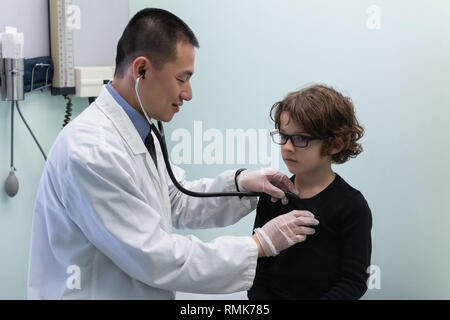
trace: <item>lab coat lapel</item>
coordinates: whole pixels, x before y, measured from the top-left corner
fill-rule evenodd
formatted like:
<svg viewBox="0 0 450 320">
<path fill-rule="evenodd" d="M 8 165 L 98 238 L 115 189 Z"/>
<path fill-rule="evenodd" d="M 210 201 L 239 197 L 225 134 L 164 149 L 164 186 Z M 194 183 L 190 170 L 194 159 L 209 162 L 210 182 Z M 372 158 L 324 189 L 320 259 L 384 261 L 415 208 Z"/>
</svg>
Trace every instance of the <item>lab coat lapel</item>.
<svg viewBox="0 0 450 320">
<path fill-rule="evenodd" d="M 171 209 L 170 200 L 168 192 L 168 185 L 165 178 L 165 164 L 161 147 L 157 138 L 155 134 L 152 131 L 152 135 L 155 143 L 155 148 L 157 161 L 158 165 L 156 166 L 149 152 L 145 153 L 147 167 L 158 177 L 158 184 L 154 186 L 159 192 L 160 198 L 164 201 L 162 201 L 164 212 L 166 216 L 167 220 L 167 231 L 171 231 Z"/>
<path fill-rule="evenodd" d="M 158 169 L 159 176 L 161 183 L 158 185 L 161 196 L 163 200 L 163 208 L 166 215 L 168 231 L 171 232 L 172 228 L 171 213 L 171 207 L 166 178 L 166 173 L 165 164 L 160 144 L 154 133 L 152 132 L 153 137 L 155 142 L 156 153 L 157 157 L 158 165 L 157 171 Z M 148 153 L 148 157 L 153 164 L 151 157 Z"/>
<path fill-rule="evenodd" d="M 144 154 L 147 169 L 151 174 L 155 182 L 155 186 L 161 193 L 161 181 L 159 173 L 152 159 L 139 134 L 128 116 L 123 109 L 109 93 L 104 85 L 100 94 L 96 101 L 97 105 L 113 123 L 122 137 L 131 149 L 134 155 Z"/>
<path fill-rule="evenodd" d="M 160 191 L 161 194 L 161 184 L 160 175 L 156 166 L 151 156 L 148 151 L 146 151 L 145 156 L 145 163 L 148 171 L 150 171 L 156 182 L 156 183 L 155 187 Z"/>
</svg>

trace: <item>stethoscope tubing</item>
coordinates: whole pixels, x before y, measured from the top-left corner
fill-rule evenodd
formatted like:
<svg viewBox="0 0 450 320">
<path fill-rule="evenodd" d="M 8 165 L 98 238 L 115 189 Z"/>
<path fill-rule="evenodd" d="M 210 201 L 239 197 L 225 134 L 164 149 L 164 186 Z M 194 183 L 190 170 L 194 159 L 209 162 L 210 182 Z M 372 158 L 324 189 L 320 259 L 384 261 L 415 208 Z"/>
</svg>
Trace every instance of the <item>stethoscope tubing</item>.
<svg viewBox="0 0 450 320">
<path fill-rule="evenodd" d="M 138 85 L 140 80 L 143 76 L 141 75 L 136 79 L 135 89 L 138 100 L 141 108 L 150 126 L 151 131 L 153 131 L 160 144 L 166 168 L 170 178 L 177 189 L 183 193 L 192 197 L 198 197 L 202 198 L 213 197 L 256 197 L 265 195 L 265 193 L 259 192 L 196 192 L 185 188 L 179 183 L 174 174 L 170 163 L 165 138 L 162 122 L 158 120 L 158 127 L 160 128 L 160 132 L 158 130 L 148 116 L 143 106 L 139 91 Z M 285 192 L 286 197 L 293 200 L 297 200 L 300 198 L 293 193 L 289 192 Z"/>
</svg>

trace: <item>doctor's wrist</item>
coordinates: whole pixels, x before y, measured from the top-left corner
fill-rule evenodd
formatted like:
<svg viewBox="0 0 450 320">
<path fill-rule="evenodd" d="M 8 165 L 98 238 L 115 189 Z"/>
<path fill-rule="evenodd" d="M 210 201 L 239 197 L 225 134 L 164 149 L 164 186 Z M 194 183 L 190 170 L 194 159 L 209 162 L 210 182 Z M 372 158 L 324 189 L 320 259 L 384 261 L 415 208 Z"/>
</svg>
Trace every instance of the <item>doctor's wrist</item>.
<svg viewBox="0 0 450 320">
<path fill-rule="evenodd" d="M 260 242 L 257 236 L 255 235 L 257 234 L 253 234 L 251 237 L 256 243 L 258 247 L 258 257 L 265 257 L 265 255 Z"/>
<path fill-rule="evenodd" d="M 242 169 L 238 169 L 235 174 L 235 180 L 234 178 L 235 182 L 236 189 L 238 192 L 242 192 L 241 191 L 239 188 L 239 176 L 241 172 L 247 170 L 246 168 L 240 168 Z"/>
</svg>

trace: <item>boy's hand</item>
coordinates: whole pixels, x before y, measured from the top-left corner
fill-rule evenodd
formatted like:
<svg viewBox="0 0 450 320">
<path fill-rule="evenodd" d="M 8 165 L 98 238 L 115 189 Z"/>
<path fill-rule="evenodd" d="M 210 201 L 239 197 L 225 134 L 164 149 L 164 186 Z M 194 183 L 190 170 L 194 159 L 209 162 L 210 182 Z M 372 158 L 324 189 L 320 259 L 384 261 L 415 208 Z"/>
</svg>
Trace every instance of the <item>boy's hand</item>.
<svg viewBox="0 0 450 320">
<path fill-rule="evenodd" d="M 293 184 L 288 177 L 275 169 L 271 168 L 261 169 L 252 171 L 246 170 L 241 172 L 236 178 L 238 186 L 240 191 L 263 192 L 272 196 L 272 201 L 274 202 L 281 198 L 283 204 L 287 204 L 288 200 L 285 195 L 284 191 L 289 191 L 298 194 L 298 192 Z"/>
</svg>

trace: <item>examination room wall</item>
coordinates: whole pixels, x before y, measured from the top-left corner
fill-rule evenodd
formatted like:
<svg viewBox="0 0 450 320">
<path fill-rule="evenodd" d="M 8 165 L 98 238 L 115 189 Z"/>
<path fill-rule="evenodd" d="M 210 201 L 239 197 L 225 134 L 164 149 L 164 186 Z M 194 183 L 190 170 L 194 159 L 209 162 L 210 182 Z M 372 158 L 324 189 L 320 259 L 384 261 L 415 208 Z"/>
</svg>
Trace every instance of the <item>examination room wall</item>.
<svg viewBox="0 0 450 320">
<path fill-rule="evenodd" d="M 450 110 L 450 5 L 448 1 L 386 1 L 348 0 L 342 1 L 238 0 L 155 1 L 135 0 L 130 2 L 130 16 L 144 7 L 153 6 L 170 10 L 184 19 L 199 39 L 200 49 L 196 51 L 195 75 L 192 79 L 193 101 L 185 103 L 168 128 L 168 132 L 179 132 L 180 127 L 186 129 L 192 134 L 192 164 L 180 163 L 191 179 L 207 176 L 211 177 L 228 168 L 258 168 L 266 166 L 259 158 L 256 164 L 249 164 L 248 152 L 245 163 L 229 165 L 204 165 L 205 159 L 194 159 L 194 143 L 199 144 L 194 131 L 219 130 L 224 138 L 224 154 L 227 129 L 271 130 L 272 124 L 268 117 L 270 106 L 290 92 L 311 83 L 323 83 L 333 86 L 353 99 L 358 118 L 367 131 L 362 141 L 364 152 L 344 165 L 336 165 L 333 169 L 364 194 L 372 210 L 373 220 L 372 238 L 373 244 L 372 264 L 380 267 L 380 283 L 373 282 L 374 289 L 368 290 L 363 299 L 450 299 L 450 232 L 449 168 L 450 158 L 449 128 Z M 246 235 L 251 234 L 254 218 L 253 214 L 231 227 L 193 233 L 206 240 L 225 234 Z M 216 298 L 211 296 L 181 294 L 183 298 Z M 176 147 L 181 141 L 169 138 L 169 146 Z M 371 20 L 377 7 L 380 13 L 378 22 Z M 280 157 L 279 162 L 281 171 L 288 173 Z M 203 151 L 207 150 L 210 141 L 203 141 Z M 371 29 L 376 22 L 380 24 L 378 29 Z"/>
<path fill-rule="evenodd" d="M 226 169 L 245 167 L 255 169 L 272 165 L 289 174 L 278 153 L 265 138 L 273 125 L 268 117 L 270 107 L 289 92 L 313 83 L 324 83 L 334 87 L 353 99 L 358 117 L 366 132 L 362 142 L 365 152 L 343 165 L 334 166 L 334 170 L 364 194 L 372 210 L 373 220 L 372 238 L 373 242 L 372 264 L 377 267 L 376 286 L 365 293 L 364 299 L 450 299 L 450 233 L 449 162 L 450 78 L 450 4 L 445 0 L 420 1 L 416 0 L 379 1 L 357 0 L 334 1 L 250 0 L 219 0 L 171 1 L 130 0 L 130 17 L 143 7 L 158 7 L 170 10 L 182 18 L 192 28 L 200 42 L 200 49 L 196 51 L 195 75 L 192 79 L 193 100 L 185 103 L 172 122 L 166 125 L 166 133 L 172 161 L 185 169 L 189 179 L 214 176 Z M 20 186 L 18 196 L 10 199 L 3 190 L 3 184 L 9 172 L 10 160 L 10 103 L 1 101 L 0 110 L 0 198 L 0 299 L 25 299 L 32 212 L 44 160 L 16 111 L 15 116 L 15 165 Z M 61 128 L 66 101 L 61 97 L 37 91 L 28 94 L 20 104 L 21 110 L 47 153 Z M 185 234 L 192 233 L 206 241 L 222 235 L 249 235 L 252 231 L 254 212 L 233 226 L 199 231 L 176 231 Z M 247 143 L 242 152 L 238 147 L 227 149 L 227 131 L 238 129 L 257 134 L 257 144 Z M 245 298 L 245 292 L 229 295 L 197 295 L 181 293 L 177 297 L 197 299 Z M 223 138 L 222 153 L 208 158 L 208 149 L 218 136 Z M 73 118 L 88 105 L 87 99 L 73 98 Z M 26 24 L 28 14 L 36 14 L 37 10 L 22 10 L 22 16 L 17 15 L 17 26 Z M 191 154 L 183 158 L 175 151 L 187 145 L 189 139 Z M 14 25 L 14 21 L 0 20 L 0 29 L 7 25 Z M 25 40 L 38 37 L 37 30 L 33 35 L 25 33 Z M 48 39 L 43 35 L 43 47 L 48 48 Z M 242 161 L 237 158 L 243 152 L 246 158 Z M 230 151 L 236 154 L 227 160 Z M 254 160 L 251 152 L 258 154 Z"/>
<path fill-rule="evenodd" d="M 26 285 L 28 265 L 28 254 L 31 231 L 31 221 L 34 202 L 42 171 L 45 163 L 44 159 L 18 114 L 17 109 L 14 114 L 14 165 L 17 170 L 16 175 L 19 181 L 19 192 L 14 198 L 10 198 L 4 191 L 4 183 L 9 173 L 10 161 L 10 153 L 11 109 L 10 102 L 0 101 L 0 163 L 3 164 L 0 174 L 1 191 L 0 198 L 0 299 L 26 299 Z M 24 116 L 44 150 L 47 154 L 62 126 L 64 120 L 66 100 L 61 96 L 51 96 L 50 92 L 43 92 L 37 91 L 32 93 L 27 93 L 24 101 L 20 101 L 19 105 Z M 76 117 L 88 104 L 88 99 L 78 98 L 72 101 L 72 116 Z"/>
<path fill-rule="evenodd" d="M 19 192 L 14 198 L 10 198 L 4 191 L 4 184 L 10 170 L 11 122 L 11 102 L 0 100 L 0 240 L 0 299 L 26 299 L 26 288 L 29 244 L 31 232 L 31 221 L 35 198 L 41 175 L 45 162 L 39 150 L 16 110 L 14 114 L 14 164 L 19 182 Z M 0 32 L 4 32 L 4 26 L 12 26 L 17 27 L 19 32 L 24 32 L 24 58 L 31 58 L 49 55 L 48 18 L 48 0 L 2 0 L 0 14 Z M 67 102 L 62 96 L 52 96 L 48 90 L 44 92 L 38 90 L 33 92 L 25 93 L 25 99 L 18 102 L 22 113 L 44 150 L 47 154 L 62 126 Z M 80 114 L 88 104 L 88 98 L 72 98 L 72 118 Z"/>
</svg>

